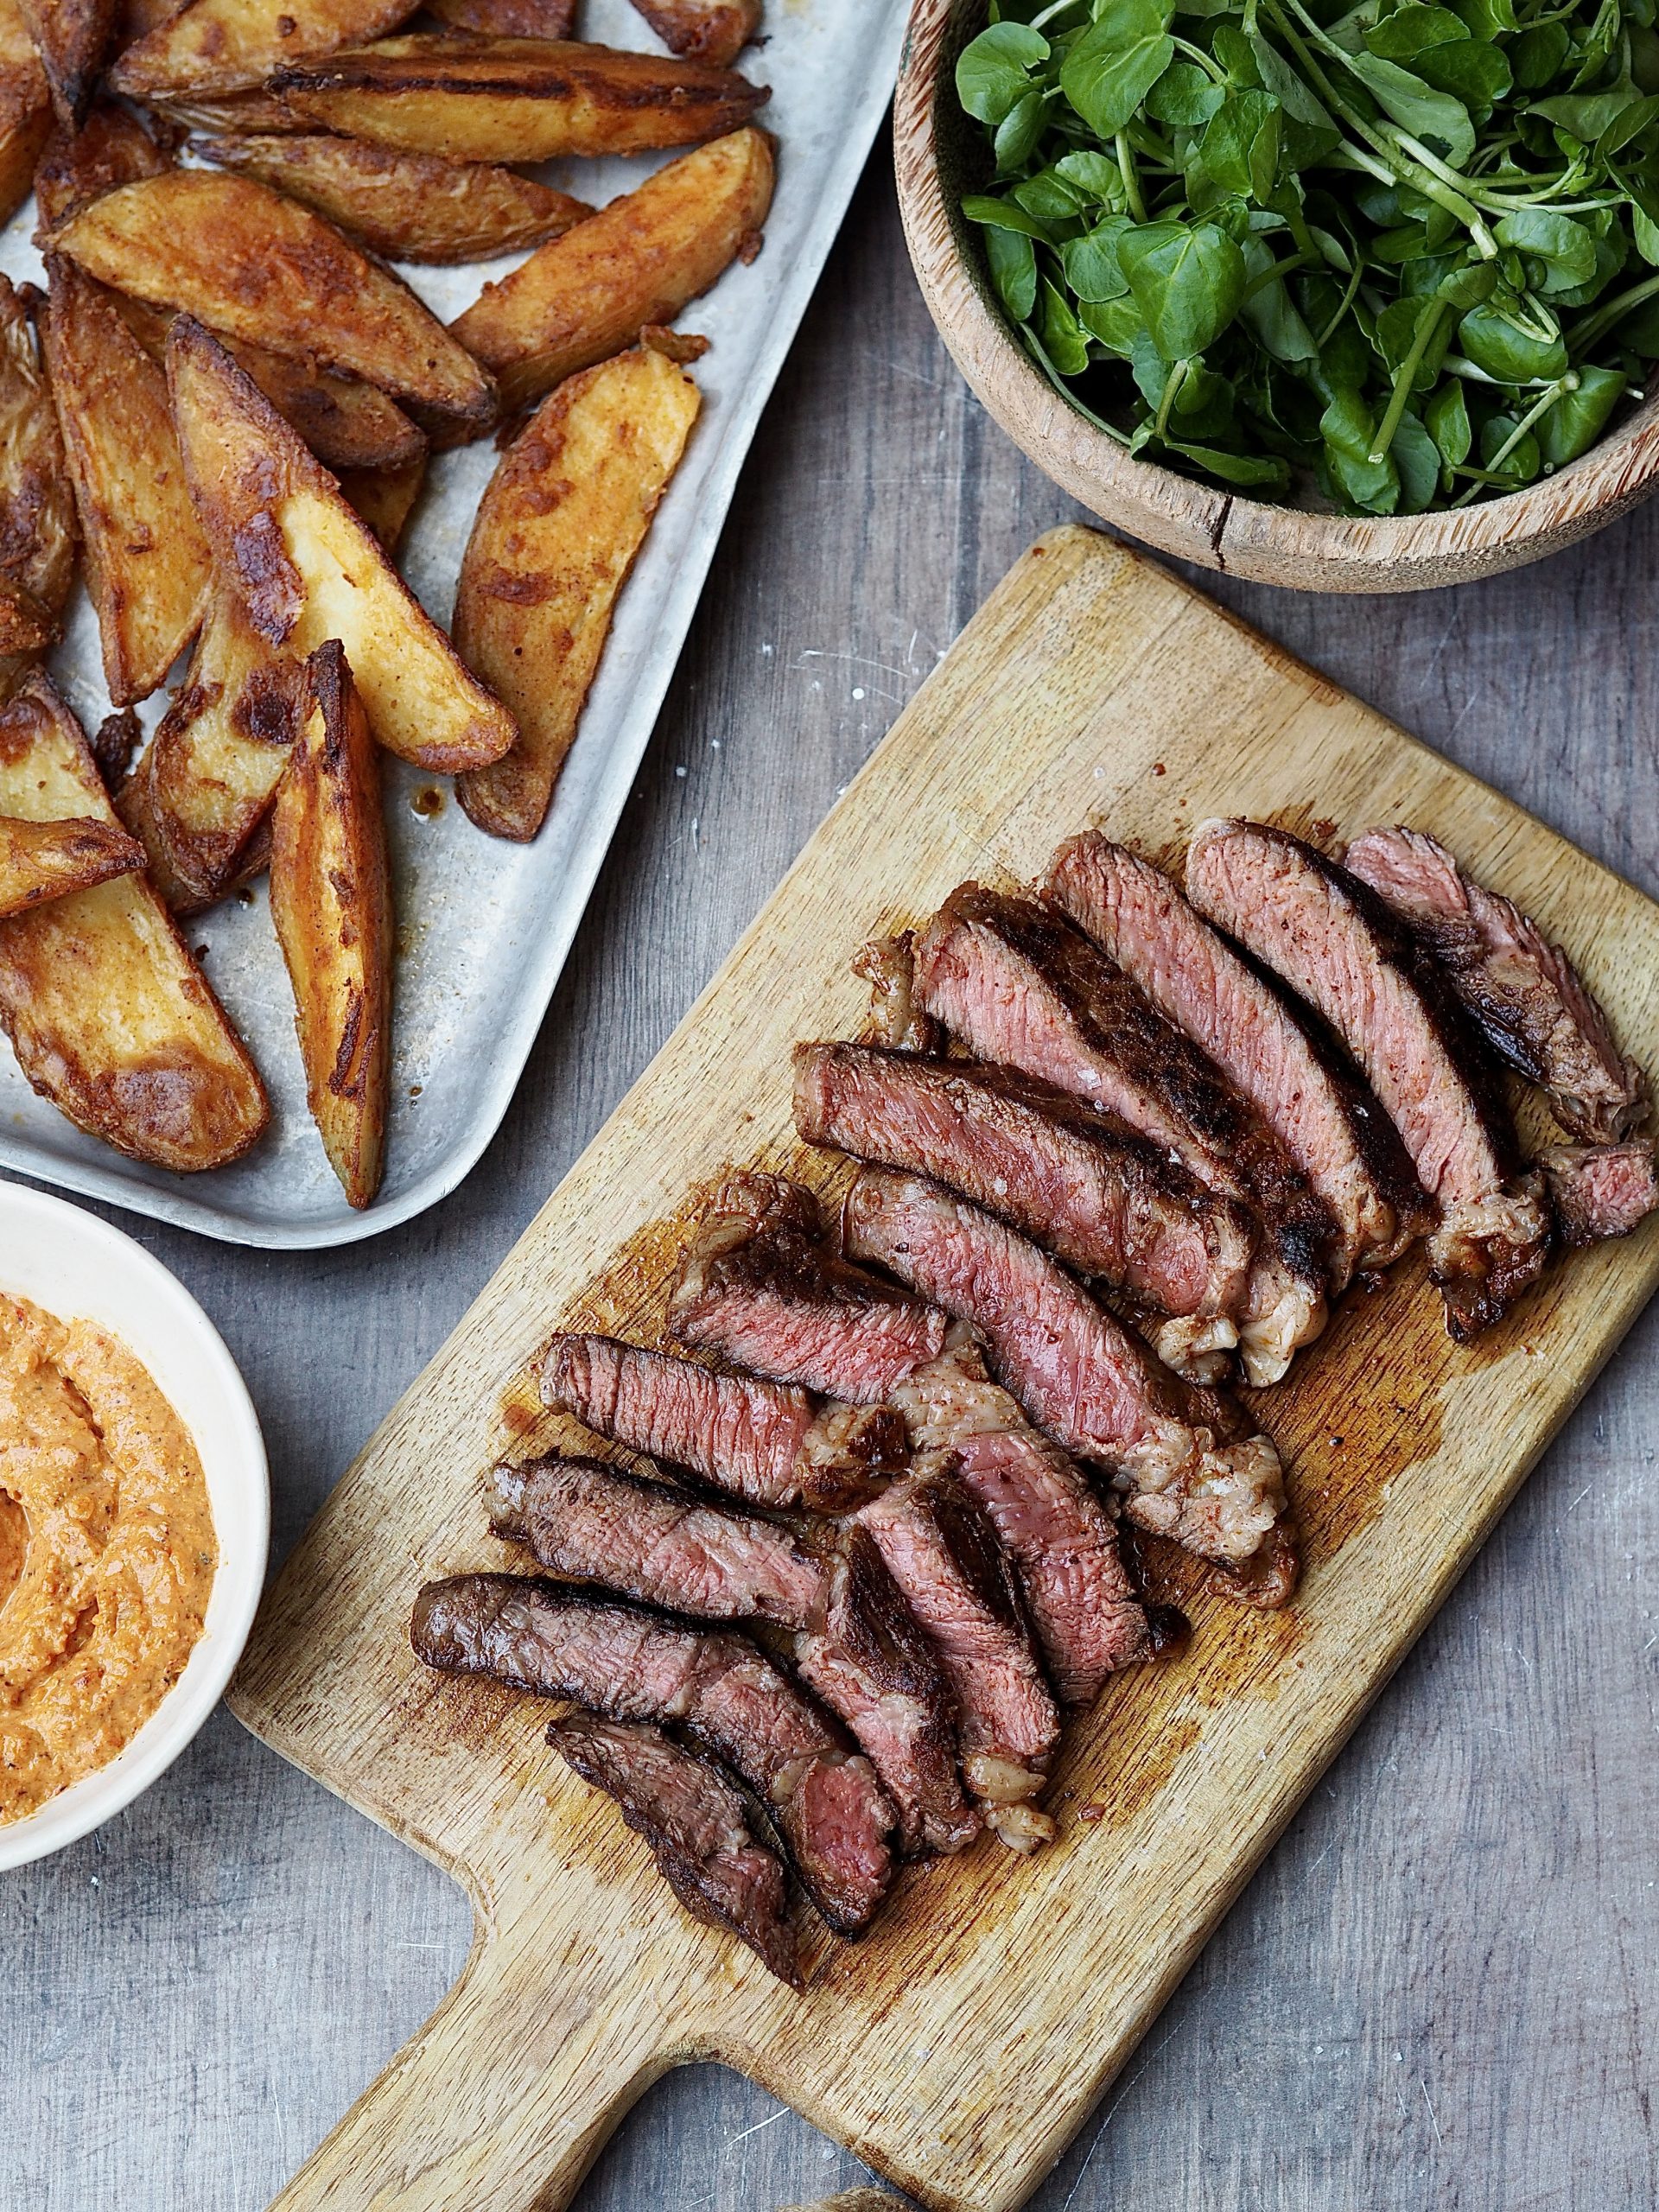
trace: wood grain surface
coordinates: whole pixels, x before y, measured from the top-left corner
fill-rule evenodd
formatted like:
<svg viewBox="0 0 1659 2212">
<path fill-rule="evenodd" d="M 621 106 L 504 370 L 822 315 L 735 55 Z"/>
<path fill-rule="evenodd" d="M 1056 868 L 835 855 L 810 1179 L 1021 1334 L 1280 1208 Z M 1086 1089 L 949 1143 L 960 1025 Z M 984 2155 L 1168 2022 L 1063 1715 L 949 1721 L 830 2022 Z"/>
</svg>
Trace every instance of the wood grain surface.
<svg viewBox="0 0 1659 2212">
<path fill-rule="evenodd" d="M 714 2055 L 752 2075 L 938 2212 L 1013 2212 L 1058 2158 L 1265 1851 L 1418 1634 L 1541 1449 L 1659 1281 L 1659 1224 L 1552 1271 L 1541 1290 L 1471 1350 L 1453 1347 L 1419 1263 L 1344 1310 L 1321 1344 L 1255 1408 L 1287 1455 L 1306 1566 L 1294 1608 L 1259 1616 L 1211 1594 L 1180 1555 L 1155 1552 L 1153 1589 L 1190 1611 L 1196 1633 L 1178 1660 L 1126 1673 L 1070 1732 L 1052 1792 L 1061 1840 L 1030 1861 L 982 1843 L 964 1859 L 906 1872 L 871 1936 L 856 1948 L 819 1943 L 804 1997 L 669 1907 L 645 1853 L 543 1746 L 544 1703 L 430 1675 L 409 1651 L 407 1612 L 421 1580 L 503 1562 L 480 1500 L 494 1459 L 582 1442 L 582 1431 L 541 1413 L 529 1363 L 553 1327 L 592 1327 L 656 1342 L 696 1198 L 734 1160 L 779 1167 L 838 1196 L 846 1166 L 793 1138 L 789 1047 L 799 1036 L 855 1033 L 868 1002 L 849 963 L 865 937 L 925 916 L 960 880 L 1029 880 L 1062 836 L 1097 823 L 1147 853 L 1167 853 L 1205 816 L 1242 813 L 1343 839 L 1376 822 L 1425 823 L 1567 945 L 1627 1040 L 1649 1040 L 1659 1010 L 1659 907 L 1147 560 L 1075 525 L 1039 540 L 970 623 L 683 1023 L 333 1497 L 266 1602 L 229 1702 L 264 1739 L 454 1872 L 474 1897 L 478 1940 L 457 1991 L 282 2197 L 283 2212 L 432 2212 L 485 2197 L 503 2212 L 559 2212 L 618 2114 L 671 2064 Z"/>
<path fill-rule="evenodd" d="M 1325 2212 L 1350 2204 L 1412 2212 L 1555 2212 L 1659 2202 L 1649 2063 L 1659 1908 L 1652 1867 L 1659 1311 L 1651 1307 L 1192 1968 L 1092 2122 L 1033 2200 L 1033 2212 Z M 289 1548 L 382 1414 L 435 1352 L 557 1179 L 636 1078 L 940 652 L 1027 543 L 1073 510 L 980 412 L 933 334 L 905 257 L 886 149 L 878 156 L 753 452 L 687 655 L 571 964 L 507 1122 L 480 1170 L 432 1215 L 357 1251 L 254 1257 L 128 1220 L 207 1304 L 249 1378 L 272 1448 L 278 1554 Z M 140 2212 L 257 2212 L 442 1997 L 467 1954 L 472 1907 L 451 1879 L 219 1717 L 156 1788 L 99 1836 L 0 1884 L 4 2212 L 74 2212 L 113 2201 Z M 1229 605 L 1650 890 L 1659 890 L 1659 508 L 1536 568 L 1454 592 L 1337 602 L 1207 578 Z M 736 2073 L 707 2063 L 667 2075 L 618 2131 L 580 2196 L 582 2212 L 760 2212 L 856 2183 L 861 2167 Z"/>
</svg>

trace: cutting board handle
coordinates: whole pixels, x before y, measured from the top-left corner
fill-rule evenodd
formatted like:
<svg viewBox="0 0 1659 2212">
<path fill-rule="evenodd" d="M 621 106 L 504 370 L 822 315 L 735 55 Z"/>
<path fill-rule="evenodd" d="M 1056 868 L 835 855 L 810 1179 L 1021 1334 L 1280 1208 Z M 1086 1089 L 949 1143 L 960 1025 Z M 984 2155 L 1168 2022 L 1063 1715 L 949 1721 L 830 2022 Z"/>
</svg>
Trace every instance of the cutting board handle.
<svg viewBox="0 0 1659 2212">
<path fill-rule="evenodd" d="M 703 2055 L 692 2038 L 665 2018 L 637 1958 L 607 1976 L 606 1930 L 596 1929 L 590 1955 L 555 1966 L 526 1913 L 518 1928 L 481 1933 L 458 1982 L 427 2024 L 335 2128 L 270 2208 L 270 2212 L 448 2212 L 487 2204 L 493 2212 L 564 2212 L 609 2133 L 636 2100 L 671 2067 Z"/>
</svg>

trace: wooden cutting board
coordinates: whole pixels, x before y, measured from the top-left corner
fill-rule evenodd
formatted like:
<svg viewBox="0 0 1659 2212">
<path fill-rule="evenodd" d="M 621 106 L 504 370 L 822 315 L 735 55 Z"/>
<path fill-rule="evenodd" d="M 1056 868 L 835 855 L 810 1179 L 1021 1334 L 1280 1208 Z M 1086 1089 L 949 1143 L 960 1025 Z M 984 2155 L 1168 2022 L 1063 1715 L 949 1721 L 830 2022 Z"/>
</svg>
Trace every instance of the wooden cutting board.
<svg viewBox="0 0 1659 2212">
<path fill-rule="evenodd" d="M 1659 1226 L 1555 1267 L 1519 1313 L 1476 1349 L 1452 1347 L 1420 1268 L 1355 1300 L 1259 1411 L 1288 1456 L 1308 1565 L 1294 1610 L 1259 1616 L 1210 1596 L 1173 1554 L 1154 1561 L 1159 1588 L 1187 1604 L 1196 1632 L 1183 1656 L 1123 1675 L 1070 1734 L 1055 1792 L 1060 1840 L 1029 1863 L 983 1842 L 963 1859 L 910 1872 L 862 1945 L 821 1947 L 809 1993 L 791 1996 L 738 1947 L 685 1919 L 613 1809 L 568 1776 L 542 1743 L 545 1707 L 419 1668 L 405 1640 L 410 1600 L 427 1577 L 505 1563 L 485 1529 L 479 1480 L 495 1456 L 550 1440 L 521 1371 L 555 1325 L 601 1325 L 652 1338 L 689 1190 L 735 1160 L 757 1160 L 836 1190 L 836 1174 L 797 1148 L 789 1116 L 788 1048 L 798 1036 L 855 1033 L 868 1003 L 847 963 L 862 938 L 927 911 L 966 875 L 1030 877 L 1061 836 L 1095 822 L 1159 855 L 1208 814 L 1249 812 L 1330 837 L 1395 819 L 1427 825 L 1563 941 L 1637 1050 L 1648 1051 L 1659 1013 L 1659 907 L 1154 565 L 1089 531 L 1063 529 L 1026 554 L 903 715 L 699 1001 L 337 1490 L 268 1598 L 231 1701 L 271 1745 L 455 1874 L 475 1902 L 477 1938 L 456 1989 L 278 2200 L 284 2210 L 558 2212 L 626 2106 L 669 2067 L 704 2057 L 738 2068 L 940 2212 L 1001 2212 L 1020 2202 L 1065 2145 L 1275 1837 L 1427 1621 L 1659 1279 Z"/>
</svg>

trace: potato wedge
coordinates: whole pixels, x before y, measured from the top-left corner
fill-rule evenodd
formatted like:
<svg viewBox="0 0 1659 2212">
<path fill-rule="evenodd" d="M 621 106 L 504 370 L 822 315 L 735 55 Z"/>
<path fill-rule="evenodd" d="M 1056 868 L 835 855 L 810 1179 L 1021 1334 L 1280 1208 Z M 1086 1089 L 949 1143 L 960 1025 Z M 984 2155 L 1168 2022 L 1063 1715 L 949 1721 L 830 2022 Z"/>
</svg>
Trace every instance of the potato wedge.
<svg viewBox="0 0 1659 2212">
<path fill-rule="evenodd" d="M 413 12 L 414 0 L 188 0 L 188 5 L 124 51 L 111 74 L 116 89 L 130 97 L 149 99 L 157 95 L 217 93 L 257 86 L 280 65 L 377 38 Z"/>
<path fill-rule="evenodd" d="M 193 508 L 178 452 L 164 376 L 134 336 L 112 296 L 61 256 L 48 255 L 48 302 L 44 327 L 45 352 L 85 548 L 88 585 L 98 615 L 105 676 L 112 703 L 122 708 L 156 690 L 199 626 L 209 579 L 209 553 Z"/>
<path fill-rule="evenodd" d="M 423 455 L 413 463 L 398 468 L 342 471 L 340 480 L 340 491 L 390 556 L 396 553 L 423 487 L 428 466 Z"/>
<path fill-rule="evenodd" d="M 154 306 L 182 311 L 233 338 L 360 378 L 382 389 L 466 419 L 487 420 L 495 408 L 493 383 L 406 287 L 313 212 L 250 178 L 194 170 L 174 170 L 116 189 L 82 208 L 53 233 L 52 245 L 92 276 Z"/>
<path fill-rule="evenodd" d="M 519 719 L 520 741 L 502 761 L 459 779 L 456 795 L 471 820 L 495 836 L 526 842 L 541 828 L 607 638 L 613 607 L 701 408 L 697 385 L 671 354 L 648 343 L 571 378 L 548 398 L 504 457 L 484 494 L 462 563 L 454 620 L 454 640 L 469 666 L 497 691 Z"/>
<path fill-rule="evenodd" d="M 631 345 L 646 325 L 665 323 L 715 282 L 735 257 L 752 254 L 770 206 L 773 182 L 772 152 L 767 135 L 749 126 L 680 157 L 582 224 L 541 248 L 498 284 L 491 284 L 451 327 L 458 340 L 496 372 L 507 412 L 542 396 L 568 376 Z"/>
<path fill-rule="evenodd" d="M 0 814 L 0 920 L 73 893 L 144 868 L 143 845 L 120 828 L 84 816 L 54 821 L 35 821 Z"/>
<path fill-rule="evenodd" d="M 257 634 L 235 591 L 220 585 L 216 590 L 186 678 L 117 801 L 117 811 L 146 850 L 152 880 L 175 913 L 193 914 L 217 903 L 263 863 L 264 854 L 250 850 L 269 810 L 303 715 L 302 669 Z"/>
<path fill-rule="evenodd" d="M 0 657 L 30 656 L 42 652 L 56 641 L 60 626 L 24 588 L 0 579 Z"/>
<path fill-rule="evenodd" d="M 343 498 L 337 485 L 212 335 L 188 317 L 179 317 L 168 338 L 168 376 L 191 492 L 226 578 L 239 591 L 257 633 L 293 657 L 306 657 L 332 637 L 343 641 L 374 734 L 381 744 L 423 768 L 442 772 L 485 764 L 506 753 L 518 734 L 510 714 L 473 676 L 386 560 L 371 531 Z"/>
<path fill-rule="evenodd" d="M 761 0 L 632 0 L 632 5 L 673 53 L 723 67 L 729 67 L 759 30 L 762 13 Z"/>
<path fill-rule="evenodd" d="M 295 994 L 296 1027 L 306 1075 L 308 1103 L 329 1160 L 353 1208 L 367 1208 L 381 1184 L 390 1094 L 393 921 L 378 759 L 340 641 L 332 639 L 313 654 L 307 669 L 312 703 L 277 792 L 272 819 L 270 908 Z"/>
<path fill-rule="evenodd" d="M 118 0 L 111 44 L 118 54 L 177 15 L 183 0 Z"/>
<path fill-rule="evenodd" d="M 18 0 L 0 0 L 0 221 L 8 220 L 29 195 L 36 163 L 52 128 L 53 114 L 49 88 Z"/>
<path fill-rule="evenodd" d="M 10 598 L 12 619 L 35 619 L 45 631 L 37 646 L 0 645 L 0 654 L 39 651 L 56 641 L 74 575 L 77 534 L 74 503 L 56 414 L 33 327 L 10 280 L 0 275 L 0 585 Z M 22 671 L 16 664 L 9 671 L 0 667 L 0 698 L 8 697 Z"/>
<path fill-rule="evenodd" d="M 158 94 L 147 98 L 146 105 L 170 122 L 204 132 L 274 134 L 284 131 L 311 132 L 316 126 L 260 86 L 245 91 L 219 94 Z"/>
<path fill-rule="evenodd" d="M 82 207 L 120 186 L 160 174 L 171 165 L 167 156 L 132 112 L 112 101 L 95 101 L 78 130 L 58 125 L 46 145 L 35 179 L 38 213 L 37 244 L 48 238 L 52 230 Z"/>
<path fill-rule="evenodd" d="M 494 35 L 563 40 L 569 36 L 575 16 L 575 0 L 429 0 L 428 11 L 450 27 Z"/>
<path fill-rule="evenodd" d="M 127 874 L 0 922 L 0 1017 L 29 1082 L 78 1126 L 135 1158 L 169 1169 L 196 1172 L 226 1164 L 250 1148 L 268 1124 L 270 1109 L 257 1071 L 154 889 L 141 874 Z M 0 810 L 34 822 L 88 818 L 109 830 L 119 828 L 79 727 L 47 677 L 38 671 L 0 715 Z"/>
<path fill-rule="evenodd" d="M 86 113 L 101 73 L 114 26 L 117 0 L 20 0 L 23 16 L 40 56 L 58 118 L 64 125 L 78 126 Z"/>
<path fill-rule="evenodd" d="M 571 227 L 594 212 L 589 204 L 494 164 L 454 162 L 331 136 L 309 135 L 202 139 L 194 149 L 208 161 L 276 188 L 326 218 L 366 250 L 390 259 L 425 264 L 461 264 L 532 246 Z"/>
<path fill-rule="evenodd" d="M 274 73 L 269 88 L 287 104 L 327 129 L 453 160 L 531 162 L 566 155 L 614 154 L 696 143 L 738 128 L 770 95 L 739 76 L 702 65 L 583 43 L 435 34 L 403 36 Z"/>
</svg>

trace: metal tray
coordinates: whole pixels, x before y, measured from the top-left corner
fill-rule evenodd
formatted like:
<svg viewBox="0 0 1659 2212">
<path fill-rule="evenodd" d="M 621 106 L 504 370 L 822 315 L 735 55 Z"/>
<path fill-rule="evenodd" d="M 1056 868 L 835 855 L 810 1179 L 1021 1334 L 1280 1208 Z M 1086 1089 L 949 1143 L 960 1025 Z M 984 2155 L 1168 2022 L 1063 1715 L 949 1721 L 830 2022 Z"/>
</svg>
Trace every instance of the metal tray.
<svg viewBox="0 0 1659 2212">
<path fill-rule="evenodd" d="M 289 988 L 260 884 L 188 926 L 210 978 L 253 1052 L 272 1097 L 272 1128 L 245 1161 L 190 1178 L 132 1163 L 75 1128 L 34 1092 L 0 1046 L 0 1166 L 226 1241 L 272 1248 L 325 1248 L 372 1236 L 415 1216 L 450 1192 L 475 1164 L 499 1126 L 530 1052 L 673 675 L 753 431 L 819 276 L 891 96 L 904 28 L 903 0 L 769 0 L 766 42 L 739 65 L 773 92 L 760 118 L 779 138 L 779 185 L 762 252 L 750 267 L 734 265 L 679 321 L 712 341 L 696 371 L 704 412 L 620 601 L 603 663 L 542 836 L 527 848 L 486 837 L 464 817 L 446 785 L 385 757 L 387 806 L 399 918 L 394 1079 L 385 1185 L 372 1208 L 357 1215 L 345 1203 L 307 1113 Z M 436 619 L 448 621 L 460 560 L 496 450 L 487 441 L 437 458 L 401 559 L 407 578 Z M 81 593 L 53 671 L 90 730 L 108 709 L 91 608 Z M 495 264 L 402 272 L 440 316 L 451 317 L 522 257 Z M 546 176 L 598 204 L 639 181 L 652 161 L 551 164 Z M 587 0 L 585 35 L 624 47 L 652 43 L 641 18 L 625 0 Z M 0 236 L 0 265 L 16 280 L 39 276 L 32 200 Z M 141 711 L 151 727 L 166 704 L 161 694 Z"/>
</svg>

